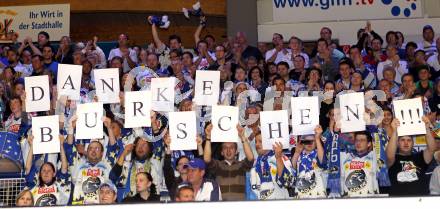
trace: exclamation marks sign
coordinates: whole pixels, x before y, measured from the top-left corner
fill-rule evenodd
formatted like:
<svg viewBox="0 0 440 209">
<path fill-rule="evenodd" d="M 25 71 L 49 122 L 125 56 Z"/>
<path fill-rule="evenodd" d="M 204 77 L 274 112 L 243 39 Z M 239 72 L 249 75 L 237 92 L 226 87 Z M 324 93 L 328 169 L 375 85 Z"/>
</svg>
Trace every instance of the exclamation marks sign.
<svg viewBox="0 0 440 209">
<path fill-rule="evenodd" d="M 417 114 L 418 123 L 419 123 L 423 122 L 421 120 L 420 109 L 417 108 L 416 110 Z M 410 110 L 408 110 L 409 115 L 409 119 L 412 125 L 413 124 L 414 124 L 412 112 L 411 108 Z M 403 110 L 401 110 L 402 122 L 403 126 L 406 122 L 405 121 L 405 115 Z"/>
<path fill-rule="evenodd" d="M 404 126 L 405 123 L 404 112 L 405 111 L 401 110 L 402 119 L 402 123 Z"/>
<path fill-rule="evenodd" d="M 416 109 L 417 115 L 419 120 L 418 121 L 419 123 L 423 122 L 421 121 L 420 110 L 418 109 Z"/>
</svg>

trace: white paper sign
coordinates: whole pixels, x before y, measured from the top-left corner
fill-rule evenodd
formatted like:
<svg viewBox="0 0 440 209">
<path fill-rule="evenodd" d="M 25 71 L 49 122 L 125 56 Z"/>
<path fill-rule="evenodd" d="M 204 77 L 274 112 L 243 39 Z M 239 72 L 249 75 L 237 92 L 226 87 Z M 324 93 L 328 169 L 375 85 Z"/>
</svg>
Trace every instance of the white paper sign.
<svg viewBox="0 0 440 209">
<path fill-rule="evenodd" d="M 48 116 L 32 117 L 32 135 L 34 136 L 33 143 L 33 154 L 57 153 L 61 152 L 60 151 L 59 130 L 59 115 L 51 115 L 53 116 Z"/>
<path fill-rule="evenodd" d="M 292 135 L 303 135 L 314 134 L 314 130 L 317 125 L 319 125 L 319 116 L 320 112 L 319 105 L 319 99 L 316 95 L 312 97 L 291 97 L 292 119 Z"/>
<path fill-rule="evenodd" d="M 238 123 L 238 107 L 230 106 L 220 106 L 214 105 L 216 106 L 212 106 L 212 116 L 211 121 L 213 125 L 213 128 L 211 132 L 211 142 L 241 142 L 238 136 L 238 132 L 236 127 Z"/>
<path fill-rule="evenodd" d="M 204 105 L 208 106 L 217 105 L 219 99 L 220 89 L 220 71 L 211 71 L 197 70 L 196 73 L 195 94 L 194 99 L 196 104 L 199 105 Z"/>
<path fill-rule="evenodd" d="M 423 112 L 423 108 L 422 103 L 420 98 L 415 98 L 413 99 L 397 100 L 393 101 L 393 105 L 395 117 L 400 121 L 400 125 L 397 129 L 398 136 L 417 135 L 422 134 L 426 134 L 426 128 L 425 124 L 422 120 Z"/>
<path fill-rule="evenodd" d="M 149 127 L 151 127 L 151 120 L 150 116 L 151 106 L 151 91 L 133 91 L 131 92 L 125 92 L 125 122 L 124 127 L 126 128 Z"/>
<path fill-rule="evenodd" d="M 152 103 L 152 109 L 155 111 L 160 111 L 169 112 L 174 111 L 174 103 L 175 95 L 174 91 L 175 83 L 176 82 L 174 77 L 169 77 L 171 78 L 152 78 L 151 81 Z"/>
<path fill-rule="evenodd" d="M 58 67 L 57 81 L 57 85 L 58 99 L 62 96 L 68 96 L 69 99 L 74 100 L 79 100 L 80 98 L 81 79 L 82 75 L 82 67 L 81 65 L 77 65 L 59 64 Z"/>
<path fill-rule="evenodd" d="M 260 112 L 260 121 L 262 137 L 263 147 L 264 150 L 272 150 L 272 147 L 275 142 L 281 142 L 284 148 L 288 148 L 289 146 L 288 112 L 287 110 L 286 110 L 281 110 L 277 111 L 264 111 Z"/>
<path fill-rule="evenodd" d="M 169 132 L 171 139 L 170 150 L 197 150 L 196 132 L 197 134 L 196 127 L 196 113 L 193 111 L 186 112 L 169 112 Z"/>
<path fill-rule="evenodd" d="M 355 93 L 350 93 L 339 95 L 341 118 L 340 120 L 341 124 L 341 132 L 344 133 L 349 132 L 362 131 L 366 129 L 366 123 L 364 119 L 365 106 L 364 105 L 364 93 L 360 92 Z"/>
<path fill-rule="evenodd" d="M 99 102 L 94 103 L 78 104 L 76 113 L 78 117 L 76 123 L 76 133 L 75 137 L 78 139 L 98 139 L 103 138 L 103 123 L 102 119 L 103 115 L 103 103 Z"/>
<path fill-rule="evenodd" d="M 50 97 L 49 82 L 49 78 L 46 74 L 41 76 L 37 76 L 25 77 L 25 81 L 26 103 L 26 112 L 33 112 L 46 111 L 50 110 Z"/>
<path fill-rule="evenodd" d="M 120 102 L 119 95 L 120 90 L 119 77 L 119 69 L 115 68 L 110 68 L 108 69 L 95 69 L 93 70 L 95 82 L 96 94 L 98 98 L 98 101 L 104 103 L 104 104 L 113 103 L 118 103 Z"/>
</svg>

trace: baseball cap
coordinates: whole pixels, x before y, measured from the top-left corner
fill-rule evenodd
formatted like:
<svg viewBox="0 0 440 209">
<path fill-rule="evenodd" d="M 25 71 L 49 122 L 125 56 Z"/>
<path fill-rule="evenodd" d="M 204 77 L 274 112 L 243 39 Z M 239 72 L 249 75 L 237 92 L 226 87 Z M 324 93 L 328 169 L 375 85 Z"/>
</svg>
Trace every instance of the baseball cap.
<svg viewBox="0 0 440 209">
<path fill-rule="evenodd" d="M 104 183 L 100 185 L 99 190 L 100 190 L 105 187 L 107 187 L 112 190 L 116 193 L 117 193 L 117 189 L 115 185 L 110 181 L 105 181 Z"/>
<path fill-rule="evenodd" d="M 194 158 L 194 159 L 190 161 L 182 167 L 186 169 L 188 168 L 191 169 L 198 169 L 205 170 L 206 166 L 204 161 L 202 159 L 198 158 Z"/>
</svg>

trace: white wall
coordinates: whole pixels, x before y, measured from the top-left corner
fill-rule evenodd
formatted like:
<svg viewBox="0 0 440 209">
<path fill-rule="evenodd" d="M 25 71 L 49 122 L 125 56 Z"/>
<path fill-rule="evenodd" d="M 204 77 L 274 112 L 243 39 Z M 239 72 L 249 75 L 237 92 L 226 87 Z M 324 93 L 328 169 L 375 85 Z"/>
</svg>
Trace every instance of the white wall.
<svg viewBox="0 0 440 209">
<path fill-rule="evenodd" d="M 306 41 L 317 40 L 319 36 L 320 29 L 325 26 L 330 27 L 333 32 L 333 39 L 339 39 L 341 44 L 355 44 L 357 40 L 356 34 L 359 28 L 365 27 L 366 21 L 337 21 L 309 23 L 301 23 L 279 24 L 272 22 L 272 4 L 273 0 L 257 0 L 258 24 L 258 40 L 261 42 L 272 42 L 272 33 L 277 32 L 283 34 L 286 40 L 293 35 L 297 36 Z M 424 25 L 428 24 L 432 25 L 437 34 L 437 38 L 440 34 L 440 0 L 424 0 L 424 18 L 412 19 L 375 20 L 371 20 L 373 30 L 378 33 L 384 38 L 387 31 L 392 30 L 398 30 L 405 34 L 405 41 L 415 41 L 417 42 L 421 40 L 422 29 Z"/>
</svg>

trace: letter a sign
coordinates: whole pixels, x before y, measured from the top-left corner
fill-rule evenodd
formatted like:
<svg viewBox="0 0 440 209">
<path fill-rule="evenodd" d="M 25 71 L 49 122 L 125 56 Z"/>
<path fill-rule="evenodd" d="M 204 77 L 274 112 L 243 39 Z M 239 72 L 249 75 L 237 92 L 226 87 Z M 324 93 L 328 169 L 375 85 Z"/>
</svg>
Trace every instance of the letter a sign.
<svg viewBox="0 0 440 209">
<path fill-rule="evenodd" d="M 75 65 L 59 64 L 58 69 L 57 79 L 57 83 L 58 99 L 62 96 L 68 96 L 69 99 L 74 100 L 79 100 L 80 98 L 81 77 L 82 75 L 82 66 L 80 65 Z"/>
</svg>

